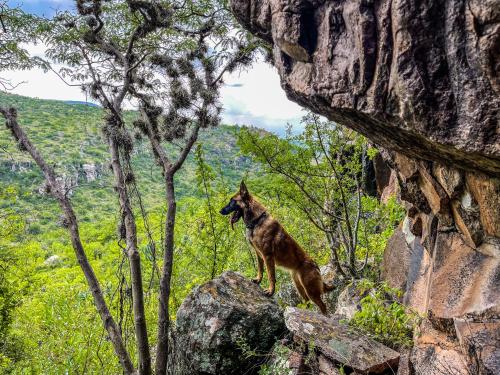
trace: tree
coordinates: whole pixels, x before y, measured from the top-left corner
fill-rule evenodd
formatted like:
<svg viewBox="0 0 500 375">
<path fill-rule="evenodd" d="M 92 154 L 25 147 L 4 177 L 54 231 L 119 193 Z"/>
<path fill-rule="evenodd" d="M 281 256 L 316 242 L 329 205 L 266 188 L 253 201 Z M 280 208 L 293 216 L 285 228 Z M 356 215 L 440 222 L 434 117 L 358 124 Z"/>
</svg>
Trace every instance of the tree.
<svg viewBox="0 0 500 375">
<path fill-rule="evenodd" d="M 10 8 L 5 1 L 0 1 L 0 71 L 10 70 L 14 69 L 19 70 L 26 70 L 42 63 L 40 59 L 30 56 L 23 43 L 33 43 L 37 41 L 41 31 L 45 24 L 41 19 L 35 16 L 28 14 L 17 8 Z M 13 82 L 0 76 L 0 89 L 7 90 L 11 90 L 18 86 L 21 82 Z"/>
<path fill-rule="evenodd" d="M 155 373 L 164 374 L 167 368 L 170 288 L 173 261 L 176 206 L 174 176 L 182 166 L 198 137 L 201 129 L 217 126 L 221 109 L 217 101 L 218 91 L 225 73 L 251 61 L 251 54 L 257 46 L 248 42 L 244 33 L 229 34 L 232 21 L 223 1 L 164 1 L 152 3 L 138 0 L 104 2 L 97 0 L 78 0 L 77 4 L 78 14 L 64 13 L 58 14 L 44 34 L 44 41 L 49 47 L 47 54 L 51 61 L 64 64 L 63 68 L 55 72 L 64 80 L 71 80 L 102 105 L 105 113 L 103 132 L 108 146 L 120 209 L 120 235 L 126 244 L 125 253 L 129 259 L 136 341 L 139 359 L 138 373 L 147 374 L 152 372 L 144 305 L 141 259 L 138 249 L 136 218 L 131 196 L 138 192 L 131 160 L 133 145 L 132 129 L 126 124 L 124 117 L 124 102 L 133 100 L 138 101 L 143 117 L 135 122 L 136 129 L 147 138 L 164 176 L 167 217 L 164 233 L 164 255 L 159 294 L 158 333 Z M 80 238 L 78 222 L 68 195 L 59 182 L 53 168 L 48 164 L 17 121 L 17 111 L 13 108 L 1 108 L 0 112 L 6 120 L 6 124 L 21 149 L 28 152 L 43 172 L 50 192 L 58 201 L 65 215 L 65 224 L 68 228 L 76 255 L 93 295 L 95 304 L 125 373 L 130 374 L 136 371 L 119 329 L 110 312 Z M 171 143 L 179 147 L 179 153 L 171 155 L 162 143 Z"/>
<path fill-rule="evenodd" d="M 305 126 L 304 132 L 294 136 L 290 131 L 285 139 L 272 134 L 264 134 L 248 129 L 242 131 L 239 142 L 243 152 L 252 156 L 259 162 L 263 164 L 267 172 L 281 178 L 280 191 L 295 205 L 303 211 L 311 223 L 324 233 L 331 253 L 331 260 L 341 275 L 356 278 L 360 276 L 366 266 L 368 258 L 368 250 L 364 255 L 364 260 L 358 261 L 360 255 L 358 250 L 360 243 L 368 246 L 367 229 L 367 219 L 372 213 L 364 209 L 363 204 L 364 193 L 363 188 L 364 173 L 368 147 L 364 138 L 356 133 L 331 122 L 323 120 L 317 115 L 310 113 L 303 118 L 302 122 Z"/>
</svg>

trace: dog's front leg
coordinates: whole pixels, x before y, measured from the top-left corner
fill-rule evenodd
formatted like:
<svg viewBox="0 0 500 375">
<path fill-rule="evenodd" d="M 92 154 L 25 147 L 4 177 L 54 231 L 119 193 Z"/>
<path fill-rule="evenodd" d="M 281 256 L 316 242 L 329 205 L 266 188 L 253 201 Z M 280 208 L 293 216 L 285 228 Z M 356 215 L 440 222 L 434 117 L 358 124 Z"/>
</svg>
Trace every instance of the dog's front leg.
<svg viewBox="0 0 500 375">
<path fill-rule="evenodd" d="M 257 277 L 251 280 L 255 283 L 258 284 L 262 283 L 261 282 L 263 277 L 263 273 L 264 261 L 258 252 L 259 251 L 256 251 L 257 259 L 257 264 L 258 270 Z"/>
<path fill-rule="evenodd" d="M 264 257 L 264 260 L 268 277 L 269 283 L 269 288 L 263 292 L 268 296 L 272 296 L 274 294 L 275 290 L 275 285 L 276 281 L 275 274 L 275 264 L 274 257 L 269 255 Z"/>
</svg>

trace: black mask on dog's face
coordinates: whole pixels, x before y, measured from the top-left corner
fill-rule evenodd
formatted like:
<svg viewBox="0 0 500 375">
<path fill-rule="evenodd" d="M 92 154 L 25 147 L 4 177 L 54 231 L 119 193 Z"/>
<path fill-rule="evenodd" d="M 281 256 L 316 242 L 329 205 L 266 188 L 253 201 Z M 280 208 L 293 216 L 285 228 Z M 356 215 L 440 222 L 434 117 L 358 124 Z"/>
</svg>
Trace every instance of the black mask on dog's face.
<svg viewBox="0 0 500 375">
<path fill-rule="evenodd" d="M 227 215 L 233 211 L 233 214 L 230 221 L 232 229 L 234 230 L 234 225 L 243 215 L 243 208 L 248 206 L 249 202 L 251 201 L 251 197 L 249 192 L 243 180 L 242 182 L 241 180 L 239 192 L 234 195 L 229 202 L 225 207 L 221 209 L 220 213 L 223 215 Z"/>
<path fill-rule="evenodd" d="M 243 209 L 240 207 L 235 199 L 231 198 L 231 199 L 227 205 L 220 210 L 221 215 L 227 215 L 233 212 L 233 214 L 230 221 L 232 229 L 234 229 L 233 225 L 243 216 Z"/>
</svg>

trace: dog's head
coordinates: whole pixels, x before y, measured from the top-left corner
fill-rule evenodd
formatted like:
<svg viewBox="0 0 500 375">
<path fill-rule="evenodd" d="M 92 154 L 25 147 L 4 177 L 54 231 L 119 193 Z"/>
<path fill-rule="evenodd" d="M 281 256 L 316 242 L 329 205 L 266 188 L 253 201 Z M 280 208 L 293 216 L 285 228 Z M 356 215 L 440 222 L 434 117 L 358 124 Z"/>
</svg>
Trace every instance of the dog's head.
<svg viewBox="0 0 500 375">
<path fill-rule="evenodd" d="M 231 226 L 234 229 L 233 225 L 243 216 L 244 209 L 247 207 L 250 200 L 250 195 L 246 186 L 242 180 L 239 191 L 232 197 L 227 205 L 220 210 L 221 215 L 227 215 L 233 213 L 230 220 Z"/>
</svg>

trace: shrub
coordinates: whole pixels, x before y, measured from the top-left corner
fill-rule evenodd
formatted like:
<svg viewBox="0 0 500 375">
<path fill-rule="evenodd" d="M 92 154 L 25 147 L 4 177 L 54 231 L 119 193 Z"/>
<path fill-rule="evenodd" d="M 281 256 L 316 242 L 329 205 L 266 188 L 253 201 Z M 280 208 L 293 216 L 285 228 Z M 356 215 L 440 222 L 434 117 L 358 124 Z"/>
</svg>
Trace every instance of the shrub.
<svg viewBox="0 0 500 375">
<path fill-rule="evenodd" d="M 411 347 L 414 330 L 420 321 L 420 317 L 406 306 L 397 301 L 403 296 L 400 290 L 389 287 L 385 282 L 377 285 L 368 280 L 364 280 L 358 284 L 358 291 L 362 294 L 371 289 L 370 293 L 360 301 L 361 305 L 361 311 L 357 311 L 349 323 L 351 327 L 355 327 L 376 340 L 392 348 L 397 349 L 404 347 Z"/>
</svg>

